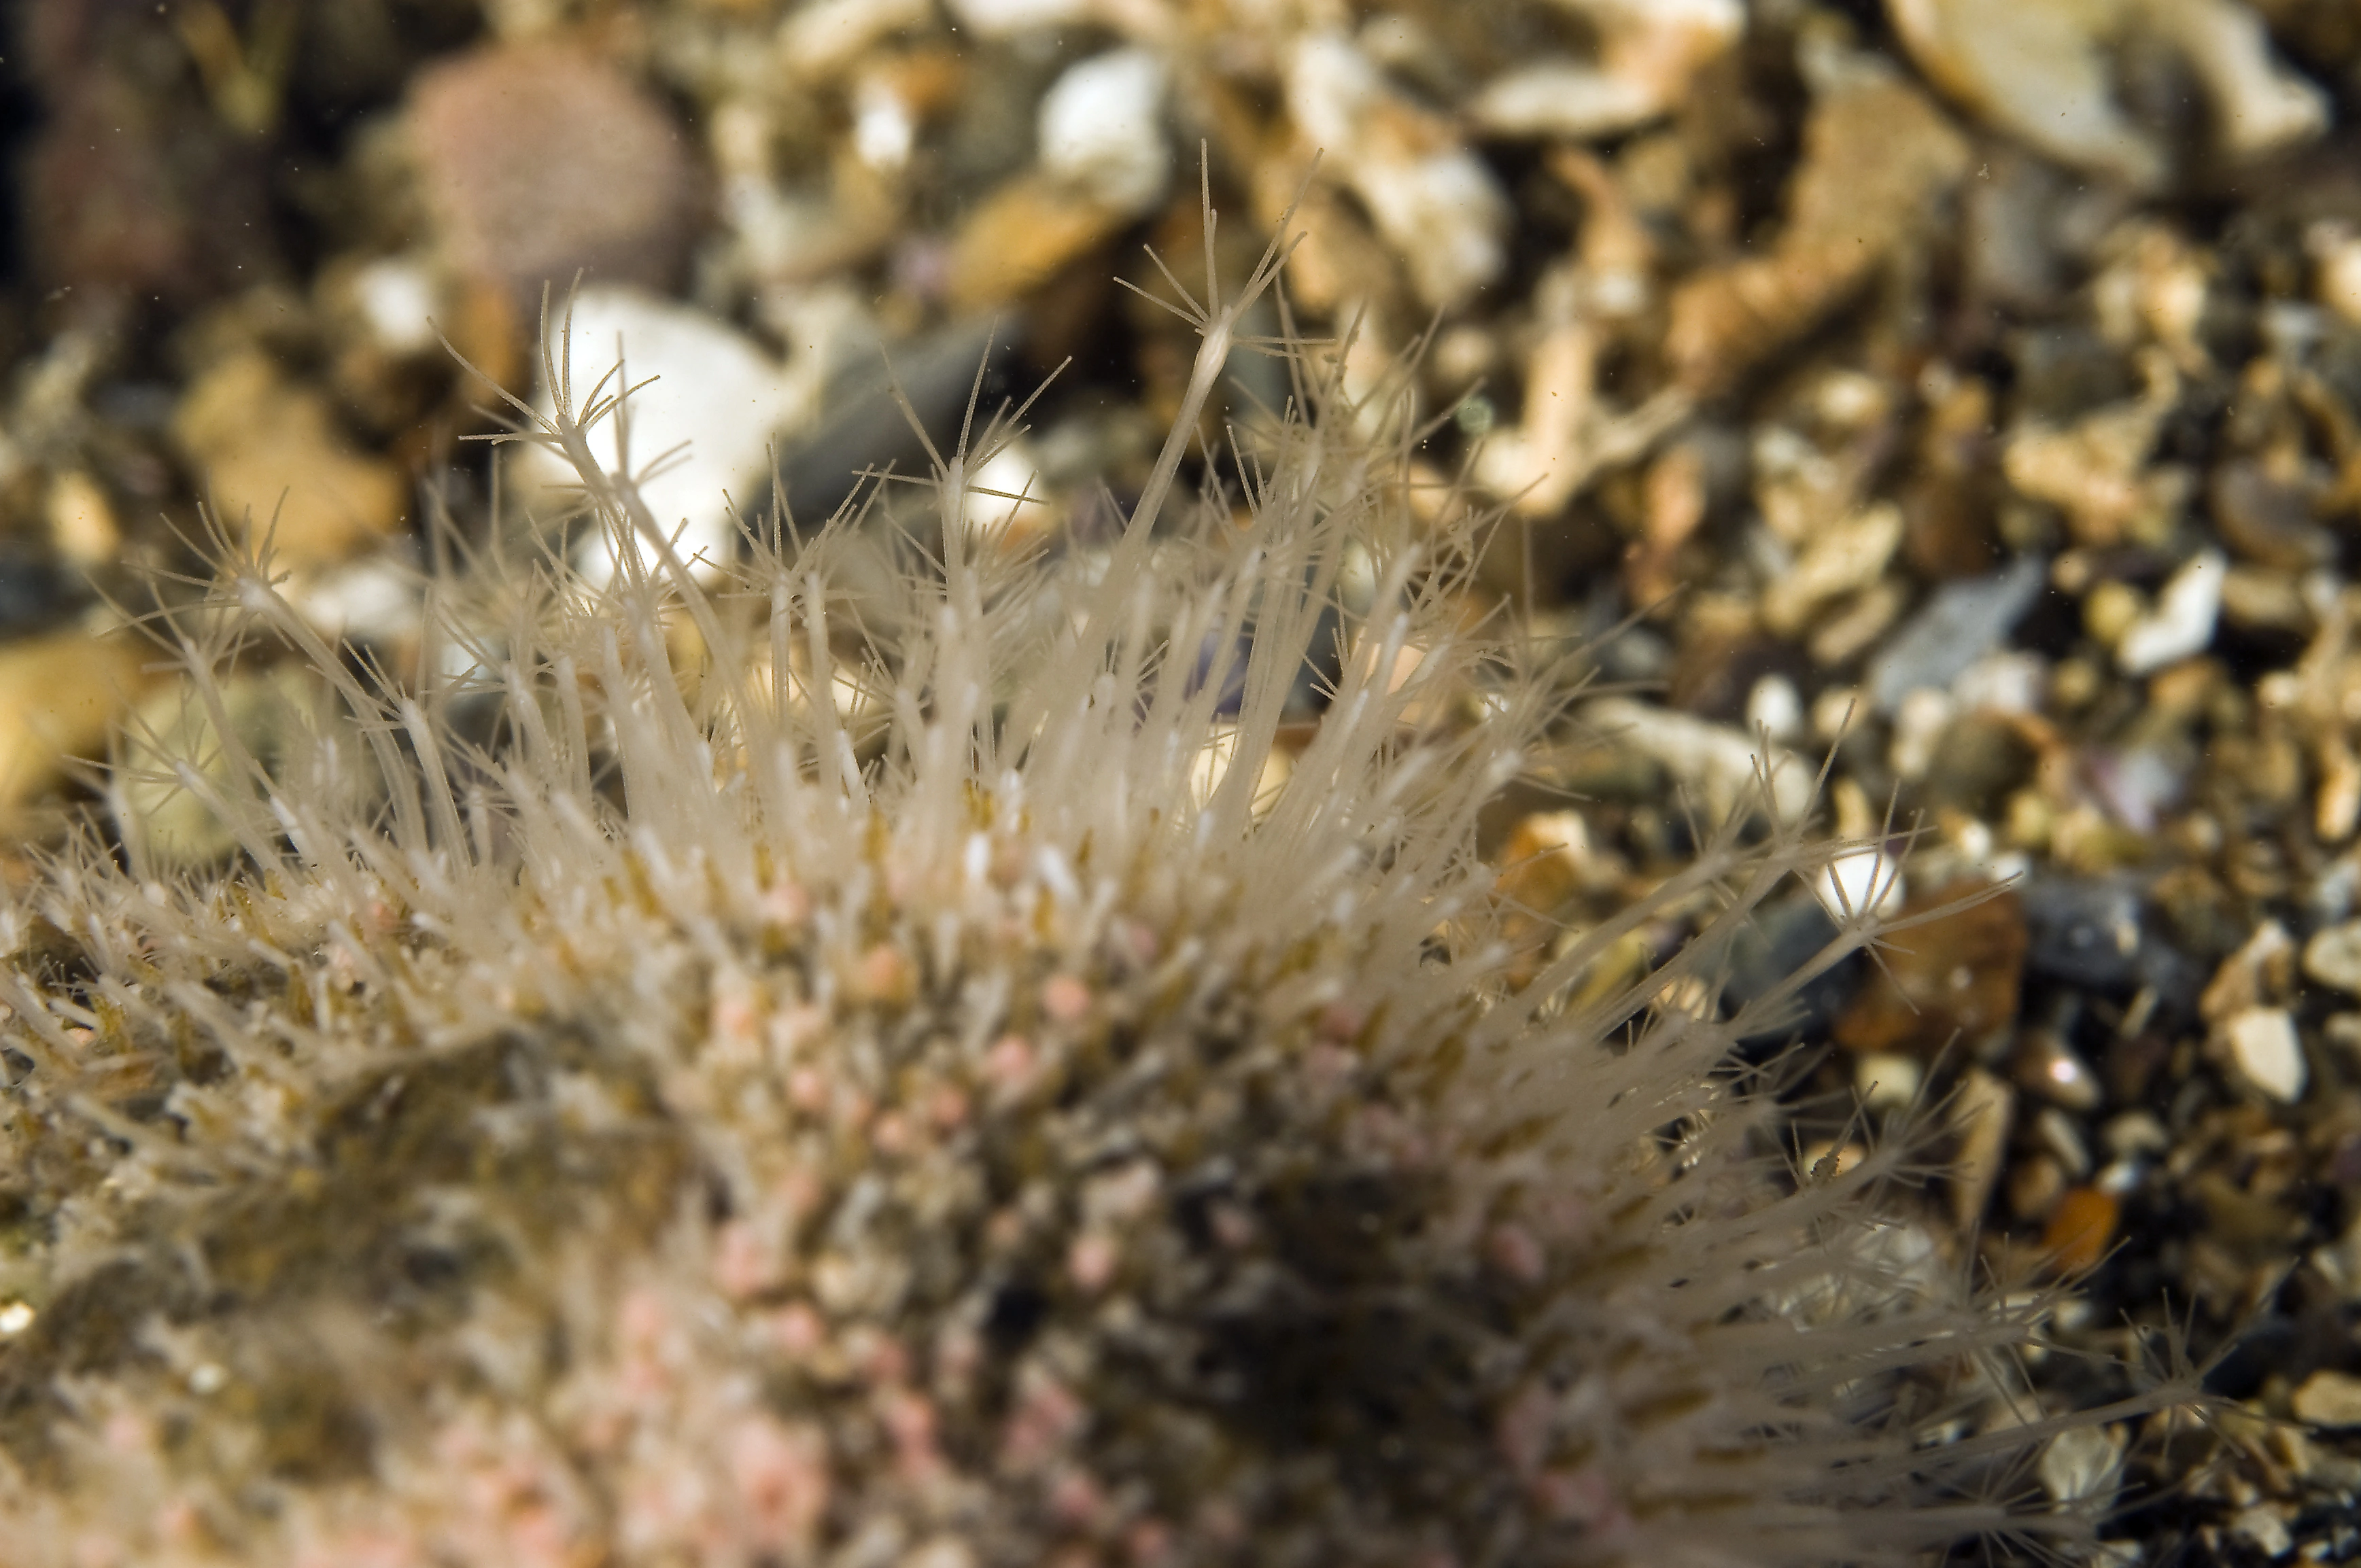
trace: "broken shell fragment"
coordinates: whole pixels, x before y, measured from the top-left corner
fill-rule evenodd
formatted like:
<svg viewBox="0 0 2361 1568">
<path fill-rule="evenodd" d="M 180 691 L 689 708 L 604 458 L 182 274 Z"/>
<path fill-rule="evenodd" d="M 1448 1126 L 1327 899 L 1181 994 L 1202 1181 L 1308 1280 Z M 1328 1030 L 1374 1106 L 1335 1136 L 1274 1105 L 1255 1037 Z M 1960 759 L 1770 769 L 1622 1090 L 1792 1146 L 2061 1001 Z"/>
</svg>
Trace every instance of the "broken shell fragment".
<svg viewBox="0 0 2361 1568">
<path fill-rule="evenodd" d="M 1286 76 L 1287 102 L 1302 138 L 1326 154 L 1397 249 L 1422 302 L 1448 311 L 1499 275 L 1506 262 L 1504 241 L 1510 214 L 1509 203 L 1489 170 L 1459 139 L 1448 123 L 1396 91 L 1356 45 L 1335 34 L 1312 34 L 1295 46 Z"/>
<path fill-rule="evenodd" d="M 2169 163 L 2158 140 L 2117 106 L 2109 55 L 2124 38 L 2139 34 L 2161 40 L 2184 59 L 2209 99 L 2216 140 L 2225 154 L 2238 159 L 2276 151 L 2318 136 L 2328 125 L 2327 95 L 2273 58 L 2260 16 L 2235 0 L 1888 0 L 1887 12 L 1911 57 L 1944 92 L 1979 116 L 2059 161 L 2147 190 L 2163 183 Z"/>
</svg>

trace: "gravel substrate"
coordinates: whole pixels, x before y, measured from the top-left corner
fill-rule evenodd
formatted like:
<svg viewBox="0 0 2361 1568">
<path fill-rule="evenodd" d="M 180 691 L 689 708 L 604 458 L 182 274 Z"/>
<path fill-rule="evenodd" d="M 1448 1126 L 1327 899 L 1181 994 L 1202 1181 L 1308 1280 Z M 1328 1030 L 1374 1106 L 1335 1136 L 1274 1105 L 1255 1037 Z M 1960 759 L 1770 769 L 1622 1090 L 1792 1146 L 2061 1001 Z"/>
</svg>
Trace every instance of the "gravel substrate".
<svg viewBox="0 0 2361 1568">
<path fill-rule="evenodd" d="M 1838 832 L 1907 856 L 1767 905 L 1729 977 L 1738 1003 L 1817 946 L 1843 898 L 1941 916 L 1809 987 L 1793 1033 L 1817 1047 L 1789 1133 L 1806 1168 L 1939 1105 L 1910 1221 L 1943 1257 L 2011 1286 L 2080 1279 L 2027 1385 L 2056 1411 L 2121 1394 L 2149 1330 L 2178 1326 L 2220 1403 L 2074 1434 L 2031 1481 L 2062 1499 L 2120 1485 L 2108 1563 L 2361 1560 L 2361 15 L 2350 0 L 24 0 L 0 48 L 7 205 L 0 242 L 0 784 L 13 881 L 93 801 L 112 726 L 135 768 L 230 722 L 266 753 L 292 677 L 256 662 L 219 714 L 197 713 L 128 623 L 154 599 L 187 602 L 202 516 L 269 521 L 291 598 L 317 627 L 414 674 L 430 518 L 471 547 L 570 549 L 562 476 L 482 445 L 494 386 L 547 406 L 535 338 L 549 286 L 583 364 L 626 345 L 639 460 L 694 443 L 648 490 L 689 552 L 730 550 L 733 515 L 823 517 L 860 470 L 923 461 L 902 410 L 947 436 L 978 378 L 993 399 L 1057 376 L 991 474 L 1028 542 L 1092 541 L 1139 494 L 1191 367 L 1191 329 L 1155 305 L 1212 260 L 1239 280 L 1288 211 L 1301 240 L 1258 330 L 1335 336 L 1354 389 L 1408 374 L 1433 426 L 1413 449 L 1412 509 L 1497 508 L 1465 605 L 1540 640 L 1592 640 L 1600 684 L 1541 767 L 1494 802 L 1484 831 L 1513 899 L 1575 939 L 1689 863 L 1697 814 L 1726 808 L 1769 758 Z M 192 875 L 238 848 L 168 778 L 120 787 L 106 828 Z M 1214 447 L 1290 390 L 1275 363 L 1240 355 L 1203 425 Z M 1673 909 L 1600 961 L 1596 985 L 1675 949 L 1703 911 Z"/>
</svg>

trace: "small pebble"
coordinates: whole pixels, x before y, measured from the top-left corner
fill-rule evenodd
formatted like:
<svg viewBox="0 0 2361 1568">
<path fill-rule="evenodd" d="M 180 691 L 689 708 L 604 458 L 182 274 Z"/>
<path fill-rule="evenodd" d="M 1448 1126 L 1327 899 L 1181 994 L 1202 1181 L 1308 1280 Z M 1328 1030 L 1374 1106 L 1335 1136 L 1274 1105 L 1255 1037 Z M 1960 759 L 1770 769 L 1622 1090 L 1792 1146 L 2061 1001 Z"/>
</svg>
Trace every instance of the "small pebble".
<svg viewBox="0 0 2361 1568">
<path fill-rule="evenodd" d="M 119 554 L 123 543 L 113 508 L 104 488 L 86 473 L 71 469 L 59 472 L 50 483 L 46 507 L 49 537 L 60 554 L 74 566 L 88 571 L 111 564 Z"/>
<path fill-rule="evenodd" d="M 2052 1154 L 2070 1175 L 2078 1179 L 2086 1177 L 2092 1169 L 2092 1158 L 2078 1120 L 2055 1105 L 2042 1108 L 2035 1119 L 2034 1129 L 2039 1143 Z"/>
<path fill-rule="evenodd" d="M 2019 1159 L 2010 1169 L 2006 1183 L 2006 1196 L 2010 1211 L 2019 1221 L 2039 1221 L 2048 1218 L 2066 1191 L 2067 1179 L 2058 1161 L 2046 1155 L 2036 1155 Z"/>
<path fill-rule="evenodd" d="M 2121 1159 L 2164 1152 L 2172 1146 L 2170 1133 L 2156 1116 L 2146 1111 L 2133 1110 L 2110 1118 L 2101 1130 L 2102 1140 L 2109 1150 Z"/>
<path fill-rule="evenodd" d="M 2232 1015 L 2224 1025 L 2235 1066 L 2247 1081 L 2275 1100 L 2292 1104 L 2302 1097 L 2308 1078 L 2306 1063 L 2291 1016 L 2281 1007 L 2252 1007 Z"/>
<path fill-rule="evenodd" d="M 1966 668 L 1952 685 L 1952 693 L 1962 707 L 2005 715 L 2032 715 L 2041 712 L 2048 685 L 2048 663 L 2039 654 L 2017 650 L 1994 650 Z"/>
<path fill-rule="evenodd" d="M 108 729 L 144 682 L 144 648 L 117 639 L 102 641 L 77 628 L 16 641 L 0 650 L 0 817 L 52 784 L 64 759 L 103 753 Z"/>
<path fill-rule="evenodd" d="M 318 565 L 340 561 L 398 528 L 409 508 L 409 481 L 394 464 L 360 450 L 341 427 L 326 394 L 309 383 L 291 379 L 262 351 L 246 351 L 221 359 L 190 388 L 172 416 L 172 435 L 202 475 L 203 488 L 227 528 L 271 534 L 274 556 L 283 565 Z"/>
<path fill-rule="evenodd" d="M 988 37 L 1004 37 L 1033 29 L 1091 24 L 1096 9 L 1093 0 L 950 0 L 950 8 L 965 25 Z"/>
<path fill-rule="evenodd" d="M 635 470 L 670 451 L 674 455 L 640 488 L 650 512 L 666 533 L 680 531 L 675 547 L 685 563 L 703 554 L 710 576 L 730 559 L 736 535 L 731 505 L 751 510 L 767 484 L 772 439 L 782 431 L 800 426 L 817 405 L 816 390 L 736 329 L 703 312 L 627 287 L 585 286 L 571 302 L 570 329 L 563 342 L 577 398 L 620 362 L 630 379 L 630 459 Z M 519 478 L 555 498 L 578 480 L 569 465 L 536 446 L 521 460 Z M 601 532 L 582 541 L 582 563 L 596 581 L 613 575 L 612 543 Z M 602 460 L 613 461 L 616 428 L 609 422 L 592 433 L 593 446 Z M 544 387 L 537 406 L 550 409 L 552 392 Z"/>
<path fill-rule="evenodd" d="M 2210 510 L 2227 544 L 2248 560 L 2262 566 L 2300 571 L 2322 565 L 2334 559 L 2335 543 L 2328 532 L 2312 520 L 2310 499 L 2301 486 L 2277 479 L 2257 461 L 2240 461 L 2223 465 L 2213 476 L 2207 492 Z"/>
<path fill-rule="evenodd" d="M 1746 11 L 1739 0 L 1651 0 L 1639 5 L 1611 1 L 1574 6 L 1599 34 L 1596 63 L 1546 58 L 1513 67 L 1474 95 L 1468 113 L 1495 133 L 1556 137 L 1577 140 L 1625 133 L 1681 105 L 1697 71 L 1736 43 L 1746 29 Z"/>
<path fill-rule="evenodd" d="M 2084 1426 L 2063 1430 L 2046 1446 L 2037 1470 L 2045 1489 L 2056 1502 L 2064 1505 L 2103 1502 L 2112 1497 L 2124 1445 L 2115 1427 Z"/>
<path fill-rule="evenodd" d="M 1835 599 L 1876 585 L 1903 539 L 1904 520 L 1899 509 L 1889 503 L 1871 507 L 1818 532 L 1804 545 L 1792 567 L 1770 584 L 1763 598 L 1761 610 L 1765 624 L 1781 636 L 1795 637 L 1825 619 L 1821 612 Z"/>
<path fill-rule="evenodd" d="M 1380 232 L 1394 243 L 1422 300 L 1430 307 L 1449 309 L 1496 280 L 1508 263 L 1504 239 L 1512 210 L 1490 169 L 1461 142 L 1455 127 L 1399 92 L 1356 45 L 1335 33 L 1308 33 L 1294 44 L 1285 75 L 1287 103 L 1301 136 L 1333 159 L 1338 174 L 1362 200 Z"/>
<path fill-rule="evenodd" d="M 2067 1190 L 2050 1209 L 2040 1246 L 2058 1272 L 2073 1276 L 2093 1267 L 2103 1258 L 2114 1236 L 2120 1215 L 2119 1201 L 2095 1187 L 2083 1186 Z"/>
<path fill-rule="evenodd" d="M 1046 93 L 1039 107 L 1038 139 L 1042 168 L 1054 178 L 1071 183 L 1110 207 L 1134 215 L 1147 213 L 1160 200 L 1170 178 L 1172 154 L 1161 123 L 1167 70 L 1159 53 L 1134 47 L 1101 54 L 1070 68 Z"/>
<path fill-rule="evenodd" d="M 429 269 L 421 261 L 407 257 L 376 260 L 359 269 L 352 280 L 352 295 L 369 334 L 379 346 L 396 355 L 425 354 L 439 346 L 435 317 L 439 307 L 436 288 Z"/>
<path fill-rule="evenodd" d="M 2136 187 L 2151 186 L 2167 177 L 2168 159 L 2148 127 L 2123 112 L 2110 80 L 2114 40 L 2130 28 L 2181 58 L 2213 110 L 2209 118 L 2223 150 L 2235 159 L 2288 147 L 2317 136 L 2329 123 L 2329 103 L 2320 88 L 2277 60 L 2260 17 L 2235 0 L 2123 0 L 2111 4 L 2058 4 L 2053 0 L 1913 0 L 1886 9 L 1920 67 L 1983 120 L 2070 166 L 2110 175 Z"/>
<path fill-rule="evenodd" d="M 2319 1426 L 2337 1428 L 2361 1427 L 2361 1377 L 2331 1370 L 2323 1370 L 2312 1373 L 2292 1396 L 2291 1408 L 2298 1419 Z"/>
<path fill-rule="evenodd" d="M 2114 645 L 2118 664 L 2126 674 L 2143 675 L 2204 650 L 2213 640 L 2219 614 L 2227 562 L 2220 552 L 2209 549 L 2202 552 L 2167 581 L 2153 609 L 2134 619 Z"/>
<path fill-rule="evenodd" d="M 1865 912 L 1894 914 L 1905 903 L 1907 888 L 1897 860 L 1873 849 L 1836 856 L 1813 881 L 1814 891 L 1833 919 L 1854 919 Z"/>
<path fill-rule="evenodd" d="M 2245 1541 L 2267 1558 L 2277 1559 L 2292 1551 L 2293 1538 L 2279 1508 L 2268 1503 L 2258 1503 L 2239 1511 L 2231 1521 L 2231 1532 Z"/>
<path fill-rule="evenodd" d="M 1801 697 L 1793 682 L 1784 675 L 1774 673 L 1759 677 L 1749 695 L 1746 716 L 1749 728 L 1767 734 L 1775 744 L 1789 744 L 1802 738 L 1806 717 Z"/>
<path fill-rule="evenodd" d="M 2059 1106 L 2077 1112 L 2094 1109 L 2102 1099 L 2097 1079 L 2090 1065 L 2052 1029 L 2030 1031 L 2018 1058 L 2016 1078 L 2021 1084 Z"/>
<path fill-rule="evenodd" d="M 436 63 L 420 73 L 412 89 L 407 121 L 425 203 L 450 258 L 466 272 L 508 285 L 521 307 L 535 305 L 544 282 L 561 292 L 585 269 L 598 281 L 665 287 L 675 280 L 695 236 L 696 173 L 680 130 L 664 106 L 604 61 L 573 49 L 535 44 L 481 49 Z"/>
<path fill-rule="evenodd" d="M 1962 1230 L 1972 1230 L 1979 1224 L 2002 1170 L 2008 1131 L 2013 1118 L 2015 1095 L 2008 1084 L 1980 1069 L 1971 1069 L 1962 1080 L 1954 1103 L 1954 1124 L 1959 1132 L 1959 1146 L 1949 1171 L 1954 1220 Z"/>
<path fill-rule="evenodd" d="M 1855 1085 L 1864 1105 L 1872 1110 L 1898 1109 L 1914 1102 L 1924 1081 L 1924 1068 L 1916 1058 L 1897 1053 L 1868 1052 L 1860 1055 L 1855 1063 Z"/>
<path fill-rule="evenodd" d="M 2361 919 L 2323 928 L 2309 939 L 2302 952 L 2302 970 L 2307 977 L 2352 995 L 2361 996 Z"/>
<path fill-rule="evenodd" d="M 2012 891 L 1987 892 L 1972 883 L 1955 883 L 1912 895 L 1895 914 L 1924 921 L 1889 938 L 1876 974 L 1834 1026 L 1836 1042 L 1855 1050 L 1940 1049 L 1956 1033 L 1971 1047 L 2015 1023 L 2026 950 L 2026 934 L 2019 901 Z"/>
<path fill-rule="evenodd" d="M 1957 712 L 1957 704 L 1948 692 L 1922 685 L 1908 692 L 1894 712 L 1889 764 L 1899 777 L 1914 784 L 1925 778 L 1937 756 L 1938 742 Z"/>
</svg>

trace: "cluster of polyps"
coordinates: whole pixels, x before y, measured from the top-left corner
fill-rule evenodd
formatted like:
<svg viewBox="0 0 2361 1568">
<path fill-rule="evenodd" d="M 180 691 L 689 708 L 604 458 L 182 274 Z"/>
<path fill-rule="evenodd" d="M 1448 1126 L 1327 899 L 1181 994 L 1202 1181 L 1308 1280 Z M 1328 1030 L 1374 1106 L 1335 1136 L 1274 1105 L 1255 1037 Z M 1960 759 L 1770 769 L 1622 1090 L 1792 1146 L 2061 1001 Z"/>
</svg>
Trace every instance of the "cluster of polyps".
<svg viewBox="0 0 2361 1568">
<path fill-rule="evenodd" d="M 553 558 L 496 596 L 505 619 L 433 609 L 470 674 L 417 694 L 368 679 L 303 625 L 252 557 L 228 553 L 215 610 L 181 647 L 198 701 L 217 706 L 216 655 L 261 633 L 290 642 L 342 708 L 262 763 L 220 722 L 225 754 L 175 771 L 244 848 L 236 870 L 169 885 L 137 849 L 73 852 L 7 920 L 8 1335 L 0 1344 L 0 1556 L 12 1563 L 1403 1563 L 1822 1562 L 1894 1559 L 1981 1530 L 2088 1526 L 2011 1502 L 2008 1467 L 2059 1427 L 2040 1420 L 1934 1448 L 2038 1314 L 1971 1299 L 1879 1223 L 1895 1150 L 1793 1177 L 1730 1061 L 1785 993 L 1725 1018 L 1713 1000 L 1730 935 L 1780 882 L 1820 864 L 1795 825 L 1741 812 L 1654 895 L 1554 955 L 1532 921 L 1502 917 L 1476 817 L 1561 716 L 1568 683 L 1466 631 L 1454 607 L 1466 540 L 1420 532 L 1400 502 L 1399 450 L 1371 449 L 1312 357 L 1290 345 L 1301 403 L 1254 444 L 1245 512 L 1172 500 L 1191 433 L 1272 258 L 1232 305 L 1192 310 L 1204 341 L 1181 417 L 1126 529 L 1096 558 L 1047 564 L 978 546 L 961 520 L 1002 423 L 939 458 L 939 557 L 848 616 L 834 572 L 857 519 L 798 543 L 755 538 L 719 587 L 693 574 L 588 436 L 617 400 L 561 392 L 531 437 L 572 462 L 620 569 L 594 586 Z M 1655 972 L 1600 998 L 1575 984 L 1631 929 L 1718 890 L 1723 911 Z M 1323 717 L 1306 736 L 1290 696 L 1348 596 Z M 872 707 L 857 729 L 830 700 L 851 648 Z M 1848 914 L 1836 944 L 1793 983 L 1872 939 L 1871 916 Z M 1348 551 L 1376 562 L 1373 594 L 1337 594 Z"/>
</svg>

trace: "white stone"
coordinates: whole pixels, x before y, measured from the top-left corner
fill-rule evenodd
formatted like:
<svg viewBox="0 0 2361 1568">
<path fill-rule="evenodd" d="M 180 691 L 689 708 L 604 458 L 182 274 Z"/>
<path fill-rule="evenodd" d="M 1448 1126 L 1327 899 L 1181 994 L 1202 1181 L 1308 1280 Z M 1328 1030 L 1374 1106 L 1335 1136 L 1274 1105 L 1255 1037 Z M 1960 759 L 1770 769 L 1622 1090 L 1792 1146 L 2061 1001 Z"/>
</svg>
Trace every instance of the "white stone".
<svg viewBox="0 0 2361 1568">
<path fill-rule="evenodd" d="M 880 79 L 865 81 L 854 95 L 853 142 L 856 154 L 868 167 L 888 174 L 898 172 L 906 165 L 916 142 L 917 126 L 910 107 L 900 93 Z"/>
<path fill-rule="evenodd" d="M 1467 110 L 1475 122 L 1494 134 L 1517 137 L 1563 137 L 1578 140 L 1611 135 L 1635 127 L 1658 115 L 1664 107 L 1648 84 L 1569 60 L 1554 60 L 1515 69 L 1489 82 L 1472 100 Z"/>
<path fill-rule="evenodd" d="M 1862 1053 L 1855 1062 L 1856 1090 L 1867 1108 L 1873 1110 L 1899 1109 L 1913 1103 L 1924 1082 L 1924 1068 L 1916 1058 L 1898 1053 Z"/>
<path fill-rule="evenodd" d="M 2307 977 L 2352 995 L 2361 996 L 2361 919 L 2326 927 L 2311 937 L 2302 952 L 2302 970 Z"/>
<path fill-rule="evenodd" d="M 2307 1065 L 2291 1015 L 2283 1008 L 2252 1006 L 2228 1018 L 2224 1027 L 2237 1069 L 2251 1084 L 2271 1097 L 2290 1104 L 2302 1097 L 2308 1080 Z"/>
<path fill-rule="evenodd" d="M 2039 1478 L 2053 1500 L 2062 1505 L 2112 1500 L 2124 1444 L 2113 1427 L 2085 1426 L 2063 1430 L 2045 1447 L 2037 1466 Z"/>
<path fill-rule="evenodd" d="M 578 402 L 620 357 L 630 382 L 628 449 L 618 461 L 619 425 L 610 415 L 589 433 L 593 453 L 611 469 L 655 470 L 638 486 L 652 516 L 686 562 L 704 554 L 708 576 L 732 554 L 735 543 L 730 504 L 756 505 L 768 480 L 771 444 L 780 433 L 801 423 L 817 400 L 814 378 L 785 367 L 734 328 L 701 312 L 624 286 L 586 287 L 574 298 L 564 352 L 570 356 L 571 391 Z M 572 468 L 553 454 L 533 447 L 519 461 L 514 477 L 544 510 L 565 504 L 564 487 L 579 482 Z M 582 539 L 577 561 L 594 580 L 603 581 L 615 570 L 611 544 L 602 532 Z M 545 413 L 552 406 L 552 389 L 543 387 L 536 406 Z M 612 395 L 621 383 L 610 378 L 602 395 Z"/>
<path fill-rule="evenodd" d="M 1050 520 L 1038 463 L 1028 443 L 1020 438 L 1012 440 L 972 472 L 969 490 L 962 499 L 961 520 L 971 540 L 978 543 L 1012 543 L 1041 533 Z"/>
<path fill-rule="evenodd" d="M 1738 0 L 1566 0 L 1592 26 L 1599 44 L 1596 64 L 1553 58 L 1516 68 L 1488 82 L 1467 105 L 1470 117 L 1494 134 L 1586 138 L 1627 132 L 1677 107 L 1698 69 L 1731 46 L 1744 33 L 1745 11 Z"/>
<path fill-rule="evenodd" d="M 1774 743 L 1790 743 L 1802 735 L 1806 718 L 1802 699 L 1791 679 L 1773 672 L 1759 678 L 1750 692 L 1746 712 L 1748 729 L 1766 733 Z"/>
<path fill-rule="evenodd" d="M 353 295 L 371 335 L 389 352 L 401 355 L 420 354 L 437 346 L 439 340 L 434 320 L 437 296 L 433 280 L 423 266 L 411 259 L 393 257 L 362 266 L 353 278 Z"/>
<path fill-rule="evenodd" d="M 1146 214 L 1160 201 L 1170 179 L 1172 153 L 1162 124 L 1167 70 L 1158 53 L 1132 47 L 1098 55 L 1069 69 L 1044 95 L 1038 110 L 1038 138 L 1041 166 L 1049 175 L 1082 189 L 1109 207 L 1134 215 Z"/>
<path fill-rule="evenodd" d="M 1831 917 L 1841 922 L 1860 916 L 1865 911 L 1880 915 L 1894 914 L 1906 899 L 1906 884 L 1897 861 L 1872 848 L 1834 857 L 1813 880 L 1813 889 Z"/>
<path fill-rule="evenodd" d="M 951 0 L 950 8 L 961 24 L 989 37 L 1003 37 L 1027 30 L 1080 24 L 1091 21 L 1095 7 L 1093 0 Z"/>
<path fill-rule="evenodd" d="M 312 627 L 333 639 L 390 641 L 415 634 L 420 629 L 423 600 L 420 573 L 406 564 L 380 553 L 289 586 L 286 595 Z"/>
<path fill-rule="evenodd" d="M 2221 552 L 2209 549 L 2201 553 L 2172 576 L 2159 594 L 2155 609 L 2136 619 L 2116 644 L 2118 664 L 2126 674 L 2143 675 L 2202 651 L 2213 641 L 2228 564 Z"/>
<path fill-rule="evenodd" d="M 2105 171 L 2138 186 L 2153 186 L 2165 176 L 2169 161 L 2152 136 L 2121 111 L 2110 79 L 2112 40 L 2135 34 L 2154 38 L 2186 60 L 2213 111 L 2210 117 L 2224 151 L 2239 158 L 2283 148 L 2319 134 L 2329 124 L 2329 102 L 2320 88 L 2274 58 L 2261 16 L 2237 0 L 1888 0 L 1887 13 L 1908 51 L 1931 79 L 1986 121 L 2019 136 L 2049 156 L 2079 168 Z"/>
</svg>

